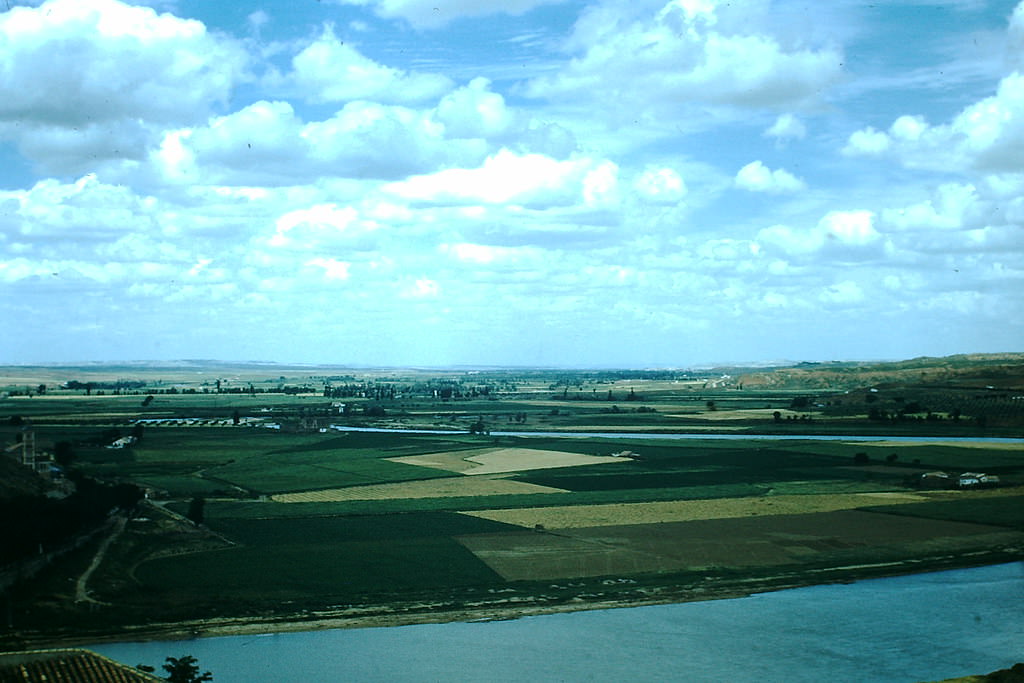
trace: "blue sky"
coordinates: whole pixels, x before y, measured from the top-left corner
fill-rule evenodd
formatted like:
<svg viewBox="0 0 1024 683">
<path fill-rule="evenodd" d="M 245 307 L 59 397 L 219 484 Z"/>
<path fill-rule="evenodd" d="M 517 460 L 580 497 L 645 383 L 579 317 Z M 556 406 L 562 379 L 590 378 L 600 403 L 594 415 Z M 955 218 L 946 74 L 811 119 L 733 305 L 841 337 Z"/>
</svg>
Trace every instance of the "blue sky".
<svg viewBox="0 0 1024 683">
<path fill-rule="evenodd" d="M 809 3 L 789 1 L 643 0 L 572 1 L 364 0 L 240 3 L 167 0 L 130 4 L 112 0 L 11 1 L 0 15 L 0 315 L 5 322 L 0 363 L 197 358 L 367 365 L 502 365 L 676 367 L 730 361 L 872 359 L 1021 350 L 1024 316 L 1024 3 L 973 0 Z"/>
</svg>

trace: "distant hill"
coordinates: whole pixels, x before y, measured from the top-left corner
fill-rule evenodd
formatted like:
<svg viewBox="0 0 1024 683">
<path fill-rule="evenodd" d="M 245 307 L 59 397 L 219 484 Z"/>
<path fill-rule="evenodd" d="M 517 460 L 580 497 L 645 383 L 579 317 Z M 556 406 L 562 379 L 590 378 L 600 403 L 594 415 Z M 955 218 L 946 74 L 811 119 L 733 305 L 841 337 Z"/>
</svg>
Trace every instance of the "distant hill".
<svg viewBox="0 0 1024 683">
<path fill-rule="evenodd" d="M 792 366 L 758 370 L 741 374 L 736 380 L 747 388 L 810 390 L 850 390 L 888 385 L 940 387 L 1024 391 L 1024 353 L 1003 353 L 999 354 L 969 354 L 936 358 L 924 357 L 895 362 L 841 362 L 801 363 Z"/>
</svg>

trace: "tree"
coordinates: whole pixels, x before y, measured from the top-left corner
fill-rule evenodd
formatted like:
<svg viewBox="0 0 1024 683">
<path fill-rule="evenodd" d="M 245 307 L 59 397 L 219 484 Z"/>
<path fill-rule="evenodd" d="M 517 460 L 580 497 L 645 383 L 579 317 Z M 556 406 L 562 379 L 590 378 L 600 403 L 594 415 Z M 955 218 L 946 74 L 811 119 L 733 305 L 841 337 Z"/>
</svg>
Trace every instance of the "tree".
<svg viewBox="0 0 1024 683">
<path fill-rule="evenodd" d="M 179 658 L 167 657 L 166 662 L 163 667 L 168 673 L 166 679 L 172 683 L 199 683 L 213 680 L 212 674 L 208 671 L 204 672 L 200 674 L 196 658 L 189 655 L 186 655 Z"/>
<path fill-rule="evenodd" d="M 201 525 L 204 520 L 204 516 L 205 498 L 202 496 L 196 496 L 191 501 L 186 516 L 191 521 L 197 526 Z"/>
<path fill-rule="evenodd" d="M 54 460 L 63 468 L 67 469 L 72 463 L 75 457 L 72 443 L 69 441 L 58 441 L 54 447 Z"/>
</svg>

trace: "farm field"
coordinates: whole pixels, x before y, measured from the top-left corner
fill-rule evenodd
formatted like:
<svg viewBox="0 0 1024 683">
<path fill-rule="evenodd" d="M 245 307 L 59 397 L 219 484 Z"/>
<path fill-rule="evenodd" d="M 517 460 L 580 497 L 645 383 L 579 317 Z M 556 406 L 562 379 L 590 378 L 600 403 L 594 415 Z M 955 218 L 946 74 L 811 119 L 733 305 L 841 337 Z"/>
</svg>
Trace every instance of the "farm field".
<svg viewBox="0 0 1024 683">
<path fill-rule="evenodd" d="M 325 397 L 341 381 L 313 371 L 293 378 L 267 370 L 265 375 L 221 377 L 220 389 L 238 387 L 236 394 L 216 393 L 215 377 L 170 376 L 117 395 L 49 388 L 45 395 L 9 397 L 0 403 L 0 436 L 10 445 L 31 430 L 40 450 L 61 451 L 73 476 L 138 486 L 147 494 L 89 579 L 85 604 L 69 588 L 90 558 L 88 546 L 19 588 L 9 605 L 14 625 L 0 640 L 66 638 L 71 634 L 173 629 L 173 624 L 318 618 L 378 614 L 396 623 L 434 613 L 482 616 L 552 604 L 567 608 L 605 601 L 682 600 L 705 596 L 708 584 L 725 593 L 745 590 L 755 578 L 762 587 L 1024 557 L 1024 443 L 985 439 L 1006 431 L 973 431 L 971 442 L 947 439 L 962 428 L 944 424 L 915 441 L 861 441 L 854 422 L 848 440 L 764 440 L 744 426 L 752 421 L 797 428 L 791 389 L 753 395 L 710 394 L 702 380 L 607 380 L 588 395 L 644 394 L 652 411 L 610 410 L 603 401 L 587 417 L 564 385 L 542 375 L 485 382 L 473 374 L 472 395 L 462 402 L 441 397 L 453 386 L 468 387 L 465 376 L 407 376 L 401 392 L 380 388 L 396 376 L 346 377 L 347 386 L 374 387 L 373 396 Z M 1000 479 L 998 487 L 982 490 L 926 490 L 916 486 L 922 474 L 935 471 L 987 473 Z M 401 421 L 447 427 L 449 433 L 338 431 L 332 425 L 375 426 L 392 401 L 404 405 Z M 745 430 L 735 438 L 674 440 L 649 437 L 676 418 L 720 434 Z M 619 433 L 617 437 L 531 435 L 529 429 L 581 431 L 580 424 Z M 495 436 L 489 426 L 526 433 L 516 436 Z"/>
</svg>

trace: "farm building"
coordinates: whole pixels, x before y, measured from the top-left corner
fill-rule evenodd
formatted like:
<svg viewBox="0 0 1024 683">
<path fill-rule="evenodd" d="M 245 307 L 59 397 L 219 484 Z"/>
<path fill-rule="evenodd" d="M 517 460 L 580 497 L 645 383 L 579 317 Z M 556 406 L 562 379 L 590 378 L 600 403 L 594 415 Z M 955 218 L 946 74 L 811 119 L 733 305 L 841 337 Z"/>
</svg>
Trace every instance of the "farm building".
<svg viewBox="0 0 1024 683">
<path fill-rule="evenodd" d="M 27 683 L 135 683 L 146 683 L 165 680 L 122 664 L 85 649 L 56 649 L 20 652 L 0 653 L 0 683 L 12 682 Z"/>
<path fill-rule="evenodd" d="M 965 472 L 958 477 L 958 488 L 967 488 L 998 485 L 999 481 L 999 477 L 995 475 L 990 475 L 985 473 Z"/>
<path fill-rule="evenodd" d="M 923 473 L 918 480 L 918 487 L 926 489 L 938 489 L 971 488 L 997 486 L 1000 480 L 998 476 L 985 473 L 971 472 L 965 472 L 958 475 L 953 475 L 940 471 Z"/>
</svg>

